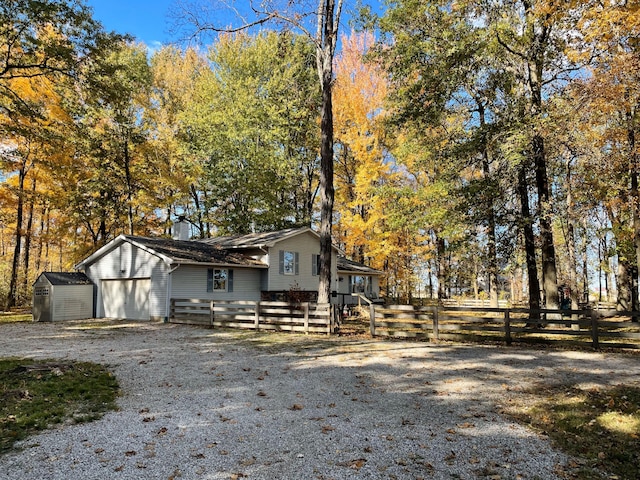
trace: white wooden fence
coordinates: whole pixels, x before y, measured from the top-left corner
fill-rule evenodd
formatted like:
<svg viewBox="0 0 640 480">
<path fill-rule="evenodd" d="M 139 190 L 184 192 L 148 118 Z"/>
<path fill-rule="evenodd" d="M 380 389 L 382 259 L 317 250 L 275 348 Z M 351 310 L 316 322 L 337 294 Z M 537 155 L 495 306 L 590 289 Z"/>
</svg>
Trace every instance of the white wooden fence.
<svg viewBox="0 0 640 480">
<path fill-rule="evenodd" d="M 229 328 L 329 334 L 334 333 L 339 323 L 338 311 L 334 305 L 309 303 L 292 304 L 285 302 L 222 301 L 214 301 L 199 299 L 171 299 L 170 322 Z"/>
</svg>

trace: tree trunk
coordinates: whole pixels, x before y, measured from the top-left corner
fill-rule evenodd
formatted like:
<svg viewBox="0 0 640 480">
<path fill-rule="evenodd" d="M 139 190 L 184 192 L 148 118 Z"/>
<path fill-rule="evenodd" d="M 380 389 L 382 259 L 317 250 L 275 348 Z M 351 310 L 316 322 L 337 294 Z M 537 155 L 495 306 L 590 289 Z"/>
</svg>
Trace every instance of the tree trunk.
<svg viewBox="0 0 640 480">
<path fill-rule="evenodd" d="M 538 193 L 540 214 L 540 235 L 541 247 L 543 288 L 546 300 L 546 307 L 550 309 L 555 309 L 559 308 L 559 304 L 556 263 L 555 260 L 555 249 L 552 229 L 551 206 L 551 201 L 546 166 L 546 162 L 544 146 L 544 141 L 541 136 L 535 135 L 533 141 L 534 158 L 536 174 L 536 184 Z"/>
<path fill-rule="evenodd" d="M 331 87 L 331 71 L 325 73 L 323 81 L 323 94 L 321 118 L 321 157 L 320 180 L 321 210 L 320 241 L 320 269 L 318 299 L 318 303 L 329 303 L 331 292 L 332 228 L 332 221 L 334 198 L 333 173 L 333 129 Z"/>
<path fill-rule="evenodd" d="M 525 247 L 527 274 L 528 279 L 529 301 L 529 308 L 532 310 L 539 310 L 541 305 L 540 298 L 540 288 L 537 269 L 535 245 L 535 240 L 533 228 L 533 222 L 531 217 L 527 184 L 526 177 L 525 165 L 519 166 L 518 183 L 518 191 L 521 207 L 522 224 L 521 226 Z M 539 318 L 539 313 L 531 314 L 532 319 Z"/>
<path fill-rule="evenodd" d="M 636 311 L 640 310 L 638 303 L 638 275 L 640 264 L 640 197 L 638 187 L 638 166 L 636 149 L 635 144 L 635 134 L 633 112 L 627 111 L 627 135 L 630 157 L 629 161 L 630 165 L 631 189 L 630 196 L 631 205 L 634 242 L 635 251 L 636 255 L 635 260 L 635 264 L 632 269 L 633 273 L 632 310 Z M 638 317 L 633 317 L 634 321 L 638 322 Z"/>
<path fill-rule="evenodd" d="M 319 44 L 317 52 L 317 64 L 322 90 L 320 168 L 321 223 L 320 228 L 320 268 L 318 296 L 318 303 L 329 303 L 331 296 L 332 229 L 334 199 L 333 168 L 334 146 L 332 98 L 333 61 L 336 38 L 340 12 L 340 5 L 334 22 L 335 0 L 319 0 L 317 40 Z"/>
<path fill-rule="evenodd" d="M 42 207 L 40 218 L 39 234 L 35 268 L 36 272 L 40 272 L 41 268 L 42 259 L 46 234 L 45 233 L 45 229 L 48 225 L 45 221 L 46 217 L 47 219 L 48 211 L 45 203 Z"/>
<path fill-rule="evenodd" d="M 17 306 L 17 288 L 19 267 L 19 263 L 21 255 L 22 239 L 22 231 L 24 200 L 24 185 L 27 169 L 24 160 L 18 173 L 19 179 L 17 197 L 16 220 L 15 241 L 10 281 L 6 304 L 7 309 Z"/>
<path fill-rule="evenodd" d="M 205 233 L 205 227 L 203 217 L 203 211 L 199 197 L 198 191 L 193 183 L 189 187 L 190 194 L 194 202 L 194 206 L 196 211 L 196 216 L 199 233 L 199 238 L 206 238 Z"/>
<path fill-rule="evenodd" d="M 134 235 L 133 201 L 133 190 L 131 170 L 131 160 L 129 150 L 129 146 L 128 135 L 125 135 L 123 150 L 124 158 L 125 176 L 127 192 L 127 206 L 128 228 L 129 235 Z"/>
<path fill-rule="evenodd" d="M 531 140 L 531 150 L 532 160 L 536 175 L 536 183 L 539 207 L 539 219 L 543 286 L 546 302 L 546 307 L 550 309 L 558 309 L 559 303 L 555 254 L 555 248 L 553 239 L 551 198 L 547 172 L 545 145 L 544 138 L 540 132 L 535 132 Z M 533 2 L 522 2 L 525 9 L 526 23 L 526 35 L 531 42 L 526 63 L 528 75 L 528 86 L 530 93 L 530 115 L 538 125 L 543 121 L 543 101 L 542 90 L 544 70 L 546 63 L 546 50 L 549 44 L 551 25 L 537 22 Z"/>
<path fill-rule="evenodd" d="M 447 298 L 447 282 L 448 276 L 446 254 L 446 245 L 445 240 L 436 235 L 437 257 L 437 264 L 436 273 L 438 281 L 438 299 L 441 300 Z"/>
<path fill-rule="evenodd" d="M 490 305 L 493 309 L 498 307 L 498 268 L 496 242 L 496 229 L 495 208 L 492 189 L 490 189 L 486 198 L 487 230 L 488 265 L 487 270 L 489 283 Z M 491 180 L 491 175 L 490 162 L 485 129 L 486 124 L 485 109 L 481 100 L 476 100 L 478 107 L 480 125 L 483 130 L 482 145 L 482 167 L 485 180 Z"/>
<path fill-rule="evenodd" d="M 618 273 L 616 281 L 618 291 L 616 309 L 619 311 L 630 311 L 632 307 L 631 275 L 632 271 L 632 266 L 630 262 L 623 258 L 618 260 Z"/>
<path fill-rule="evenodd" d="M 36 183 L 35 174 L 32 179 L 31 192 L 29 202 L 27 223 L 25 231 L 25 241 L 23 261 L 24 274 L 22 291 L 25 295 L 29 288 L 29 275 L 30 257 L 32 234 L 35 203 Z"/>
<path fill-rule="evenodd" d="M 569 282 L 571 303 L 571 307 L 574 311 L 578 309 L 577 265 L 577 260 L 575 238 L 574 217 L 573 212 L 572 177 L 571 160 L 566 161 L 566 178 L 567 190 L 566 197 L 567 247 L 567 251 L 569 259 Z"/>
</svg>

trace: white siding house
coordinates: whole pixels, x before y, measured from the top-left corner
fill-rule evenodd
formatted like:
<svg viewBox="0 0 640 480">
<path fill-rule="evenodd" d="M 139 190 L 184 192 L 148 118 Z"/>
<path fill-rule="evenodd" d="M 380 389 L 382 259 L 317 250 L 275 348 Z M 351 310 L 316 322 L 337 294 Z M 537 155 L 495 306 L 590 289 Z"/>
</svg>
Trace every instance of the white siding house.
<svg viewBox="0 0 640 480">
<path fill-rule="evenodd" d="M 260 301 L 260 270 L 245 268 L 239 268 L 227 269 L 226 285 L 220 283 L 220 272 L 218 272 L 218 281 L 217 288 L 212 288 L 211 282 L 216 280 L 216 269 L 192 265 L 183 265 L 173 271 L 171 275 L 172 283 L 172 298 L 218 300 L 235 301 L 239 300 Z"/>
<path fill-rule="evenodd" d="M 245 254 L 263 262 L 269 266 L 268 270 L 262 274 L 260 287 L 262 300 L 285 300 L 289 291 L 296 290 L 307 293 L 312 300 L 316 298 L 319 285 L 319 258 L 320 248 L 319 235 L 310 228 L 294 228 L 273 232 L 266 232 L 235 236 L 217 237 L 201 240 L 205 243 L 218 246 L 226 250 Z M 337 291 L 337 266 L 338 250 L 334 247 L 332 251 L 331 274 L 333 291 Z"/>
<path fill-rule="evenodd" d="M 359 294 L 375 302 L 380 301 L 380 276 L 384 273 L 380 271 L 359 263 L 340 257 L 337 262 L 338 278 L 338 303 L 345 305 L 360 304 Z"/>
<path fill-rule="evenodd" d="M 264 269 L 268 266 L 253 259 L 198 242 L 121 235 L 79 263 L 76 268 L 82 270 L 97 286 L 96 317 L 123 318 L 141 320 L 164 320 L 168 318 L 171 298 L 234 299 L 259 298 L 260 269 Z"/>
<path fill-rule="evenodd" d="M 218 237 L 201 240 L 174 240 L 166 238 L 152 238 L 121 235 L 79 263 L 76 268 L 83 271 L 97 286 L 96 317 L 161 320 L 169 317 L 171 299 L 193 299 L 217 301 L 234 301 L 287 300 L 291 292 L 304 293 L 310 301 L 316 300 L 319 283 L 319 235 L 309 228 L 302 228 L 235 236 Z M 335 303 L 342 303 L 338 295 L 339 283 L 338 251 L 335 247 L 332 252 L 332 281 Z M 368 276 L 375 277 L 379 272 L 369 269 Z M 377 293 L 377 276 L 375 286 Z"/>
<path fill-rule="evenodd" d="M 85 274 L 97 284 L 96 317 L 139 319 L 148 320 L 152 318 L 160 318 L 165 316 L 167 299 L 167 276 L 169 266 L 163 257 L 126 240 L 126 236 L 118 238 L 94 254 L 94 261 L 85 262 Z"/>
</svg>

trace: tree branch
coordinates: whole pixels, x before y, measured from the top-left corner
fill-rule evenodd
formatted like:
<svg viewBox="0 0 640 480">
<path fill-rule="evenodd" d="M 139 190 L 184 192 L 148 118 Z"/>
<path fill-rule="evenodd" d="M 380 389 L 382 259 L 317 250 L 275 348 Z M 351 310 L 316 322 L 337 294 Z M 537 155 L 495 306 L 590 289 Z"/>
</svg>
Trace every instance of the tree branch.
<svg viewBox="0 0 640 480">
<path fill-rule="evenodd" d="M 517 56 L 522 59 L 527 59 L 526 55 L 516 51 L 505 42 L 501 39 L 499 32 L 496 31 L 496 38 L 499 44 L 504 48 L 510 53 Z"/>
</svg>

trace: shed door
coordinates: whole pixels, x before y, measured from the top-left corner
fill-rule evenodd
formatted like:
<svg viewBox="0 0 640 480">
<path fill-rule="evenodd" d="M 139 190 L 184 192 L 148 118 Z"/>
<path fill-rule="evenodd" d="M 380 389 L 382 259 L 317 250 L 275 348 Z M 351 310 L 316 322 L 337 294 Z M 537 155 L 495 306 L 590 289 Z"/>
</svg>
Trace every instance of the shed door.
<svg viewBox="0 0 640 480">
<path fill-rule="evenodd" d="M 104 307 L 104 315 L 108 318 L 124 318 L 134 320 L 146 320 L 150 319 L 149 310 L 150 279 L 146 278 L 144 279 L 108 280 L 102 280 L 102 299 Z"/>
</svg>

